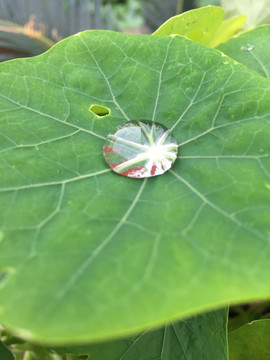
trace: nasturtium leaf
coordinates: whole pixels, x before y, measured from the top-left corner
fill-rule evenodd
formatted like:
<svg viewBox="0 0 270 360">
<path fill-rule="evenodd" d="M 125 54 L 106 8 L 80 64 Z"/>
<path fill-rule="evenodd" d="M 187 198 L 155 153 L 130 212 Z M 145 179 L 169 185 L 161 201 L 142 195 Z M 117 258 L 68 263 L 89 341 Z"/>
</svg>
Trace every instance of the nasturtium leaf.
<svg viewBox="0 0 270 360">
<path fill-rule="evenodd" d="M 65 354 L 88 355 L 90 359 L 95 360 L 138 360 L 155 360 L 159 359 L 166 360 L 192 360 L 200 357 L 200 359 L 211 359 L 228 360 L 227 341 L 227 309 L 220 310 L 211 312 L 200 315 L 172 324 L 168 324 L 164 327 L 160 329 L 152 331 L 146 331 L 130 338 L 88 345 L 63 347 L 58 349 L 59 352 Z"/>
<path fill-rule="evenodd" d="M 237 302 L 269 297 L 270 266 L 269 261 L 270 143 L 270 82 L 215 50 L 184 38 L 126 34 L 102 31 L 89 31 L 68 38 L 40 56 L 0 64 L 0 150 L 0 222 L 1 226 L 0 269 L 9 269 L 0 291 L 0 322 L 20 336 L 49 343 L 87 342 L 124 336 L 232 302 Z M 105 137 L 121 124 L 139 119 L 157 122 L 171 130 L 179 145 L 178 158 L 171 169 L 163 175 L 146 179 L 132 179 L 116 174 L 107 166 L 102 154 Z M 110 110 L 109 116 L 99 117 L 90 110 L 92 105 L 104 106 Z"/>
<path fill-rule="evenodd" d="M 254 70 L 264 77 L 270 78 L 270 64 L 269 60 L 270 56 L 270 50 L 269 46 L 270 40 L 270 25 L 265 25 L 243 33 L 220 45 L 218 49 L 222 51 L 227 55 L 239 62 Z"/>
<path fill-rule="evenodd" d="M 211 47 L 215 47 L 219 44 L 229 39 L 246 21 L 246 16 L 244 15 L 239 16 L 223 21 L 224 15 L 224 11 L 222 8 L 215 6 L 208 6 L 192 10 L 173 17 L 168 20 L 157 29 L 152 35 L 181 35 L 200 43 Z"/>
<path fill-rule="evenodd" d="M 246 15 L 239 15 L 226 20 L 222 22 L 218 29 L 216 31 L 209 44 L 207 44 L 211 47 L 215 47 L 224 42 L 230 39 L 239 29 L 241 27 L 245 24 L 246 20 Z"/>
<path fill-rule="evenodd" d="M 205 45 L 208 45 L 217 30 L 220 26 L 224 17 L 224 11 L 222 8 L 215 6 L 208 6 L 192 10 L 173 17 L 168 20 L 157 29 L 152 35 L 169 35 L 173 34 L 185 36 L 190 39 Z"/>
<path fill-rule="evenodd" d="M 269 318 L 264 320 L 258 320 L 251 323 L 245 325 L 234 331 L 229 334 L 229 344 L 230 360 L 252 360 L 256 359 L 261 360 L 268 360 L 270 357 L 270 322 Z"/>
</svg>

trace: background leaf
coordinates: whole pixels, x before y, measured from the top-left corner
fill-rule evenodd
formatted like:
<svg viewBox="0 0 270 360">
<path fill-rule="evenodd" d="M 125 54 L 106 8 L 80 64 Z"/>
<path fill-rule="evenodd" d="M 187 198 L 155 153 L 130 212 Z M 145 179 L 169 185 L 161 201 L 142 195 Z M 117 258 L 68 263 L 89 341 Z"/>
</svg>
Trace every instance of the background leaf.
<svg viewBox="0 0 270 360">
<path fill-rule="evenodd" d="M 236 16 L 226 20 L 221 23 L 221 24 L 215 33 L 209 44 L 210 47 L 215 47 L 231 38 L 239 29 L 241 27 L 245 24 L 246 20 L 246 15 L 239 15 L 241 16 Z"/>
<path fill-rule="evenodd" d="M 269 78 L 270 76 L 270 66 L 269 62 L 270 52 L 269 46 L 270 38 L 270 25 L 265 25 L 243 33 L 231 39 L 225 43 L 220 45 L 218 49 L 222 51 L 227 55 L 239 62 L 254 70 L 263 76 Z"/>
<path fill-rule="evenodd" d="M 14 360 L 14 358 L 12 354 L 7 347 L 5 347 L 1 341 L 0 339 L 0 356 L 1 360 Z"/>
<path fill-rule="evenodd" d="M 259 320 L 245 325 L 229 334 L 229 342 L 230 360 L 255 360 L 253 359 L 268 360 L 270 357 L 270 322 L 269 318 L 264 320 Z"/>
<path fill-rule="evenodd" d="M 197 9 L 172 17 L 159 27 L 152 35 L 173 35 L 175 34 L 185 36 L 190 39 L 208 46 L 215 47 L 219 44 L 227 40 L 245 23 L 246 19 L 245 15 L 238 16 L 223 22 L 224 15 L 224 11 L 222 8 L 215 6 L 208 6 Z"/>
<path fill-rule="evenodd" d="M 157 29 L 152 35 L 169 35 L 174 34 L 181 35 L 185 36 L 190 39 L 206 45 L 210 42 L 216 30 L 220 25 L 224 16 L 224 10 L 219 7 L 213 6 L 210 6 L 192 10 L 173 17 L 168 20 Z"/>
<path fill-rule="evenodd" d="M 23 337 L 49 343 L 88 342 L 124 336 L 232 302 L 240 302 L 269 297 L 269 208 L 270 194 L 269 187 L 270 83 L 265 79 L 217 51 L 181 37 L 165 37 L 125 34 L 102 31 L 89 31 L 66 39 L 41 56 L 4 63 L 0 65 L 0 127 L 1 131 L 0 186 L 1 190 L 0 207 L 1 236 L 0 251 L 0 269 L 10 269 L 0 291 L 0 322 Z M 129 179 L 111 172 L 103 159 L 102 150 L 105 136 L 119 125 L 134 119 L 157 121 L 171 129 L 179 144 L 179 157 L 170 172 L 147 180 Z M 107 107 L 111 114 L 98 118 L 90 109 L 93 104 Z"/>
<path fill-rule="evenodd" d="M 203 314 L 177 323 L 165 325 L 166 327 L 153 331 L 148 331 L 128 339 L 117 340 L 109 342 L 75 347 L 67 347 L 59 349 L 60 353 L 68 354 L 87 355 L 93 360 L 138 360 L 136 359 L 145 360 L 193 360 L 200 354 L 200 359 L 213 359 L 228 360 L 227 345 L 227 308 L 221 310 Z"/>
<path fill-rule="evenodd" d="M 9 60 L 18 57 L 22 57 L 33 56 L 38 55 L 49 49 L 54 43 L 54 42 L 41 35 L 41 33 L 32 29 L 22 27 L 10 22 L 5 21 L 0 19 L 0 61 Z"/>
</svg>

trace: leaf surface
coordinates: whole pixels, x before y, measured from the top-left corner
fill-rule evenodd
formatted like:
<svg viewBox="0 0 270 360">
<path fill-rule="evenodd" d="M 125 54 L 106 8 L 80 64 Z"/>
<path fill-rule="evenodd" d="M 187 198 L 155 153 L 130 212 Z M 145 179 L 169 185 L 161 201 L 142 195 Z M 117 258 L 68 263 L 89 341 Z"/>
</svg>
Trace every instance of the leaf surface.
<svg viewBox="0 0 270 360">
<path fill-rule="evenodd" d="M 21 336 L 49 343 L 87 342 L 128 335 L 228 303 L 269 297 L 269 243 L 270 161 L 269 152 L 270 83 L 265 79 L 217 51 L 181 37 L 164 37 L 126 34 L 91 30 L 66 39 L 41 56 L 3 63 L 0 67 L 0 175 L 0 222 L 1 226 L 0 269 L 5 275 L 0 291 L 0 322 Z M 105 136 L 126 121 L 141 119 L 159 122 L 171 130 L 179 143 L 179 156 L 172 169 L 163 175 L 144 180 L 127 178 L 113 173 L 106 165 L 102 152 Z M 100 117 L 90 110 L 94 104 L 109 109 L 109 115 Z"/>
<path fill-rule="evenodd" d="M 229 342 L 230 360 L 255 360 L 253 359 L 268 360 L 270 357 L 270 322 L 269 318 L 264 320 L 259 320 L 245 325 L 229 334 Z"/>
<path fill-rule="evenodd" d="M 270 25 L 265 25 L 243 33 L 231 39 L 225 43 L 220 45 L 218 49 L 222 51 L 227 55 L 239 62 L 254 70 L 266 78 L 270 78 L 270 62 L 269 64 L 270 52 L 269 46 L 270 38 Z"/>
<path fill-rule="evenodd" d="M 173 324 L 168 324 L 163 328 L 153 331 L 147 331 L 131 338 L 83 346 L 59 348 L 58 351 L 65 354 L 84 355 L 88 355 L 91 360 L 138 360 L 192 360 L 198 357 L 199 353 L 201 359 L 213 359 L 228 360 L 227 343 L 227 309 L 222 309 L 217 311 L 211 312 L 193 317 Z"/>
</svg>

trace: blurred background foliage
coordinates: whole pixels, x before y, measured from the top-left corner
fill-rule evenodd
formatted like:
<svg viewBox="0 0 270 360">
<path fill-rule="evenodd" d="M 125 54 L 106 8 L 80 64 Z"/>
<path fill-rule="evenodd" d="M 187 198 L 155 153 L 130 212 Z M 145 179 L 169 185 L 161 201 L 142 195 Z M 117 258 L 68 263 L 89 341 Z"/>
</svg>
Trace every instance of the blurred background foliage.
<svg viewBox="0 0 270 360">
<path fill-rule="evenodd" d="M 207 5 L 219 5 L 219 0 L 205 1 L 207 0 L 157 0 L 0 0 L 0 61 L 8 60 L 19 57 L 35 56 L 47 50 L 56 42 L 66 37 L 81 31 L 89 29 L 103 29 L 128 32 L 145 33 L 151 33 L 170 17 L 188 10 L 194 8 Z"/>
<path fill-rule="evenodd" d="M 247 25 L 250 27 L 270 22 L 270 7 L 266 5 L 268 0 L 247 1 L 235 0 L 0 0 L 0 62 L 18 57 L 35 56 L 45 51 L 58 41 L 77 32 L 89 29 L 103 29 L 128 32 L 145 33 L 152 33 L 170 17 L 195 8 L 210 5 L 222 6 L 229 16 L 234 16 L 244 14 L 248 15 Z"/>
</svg>

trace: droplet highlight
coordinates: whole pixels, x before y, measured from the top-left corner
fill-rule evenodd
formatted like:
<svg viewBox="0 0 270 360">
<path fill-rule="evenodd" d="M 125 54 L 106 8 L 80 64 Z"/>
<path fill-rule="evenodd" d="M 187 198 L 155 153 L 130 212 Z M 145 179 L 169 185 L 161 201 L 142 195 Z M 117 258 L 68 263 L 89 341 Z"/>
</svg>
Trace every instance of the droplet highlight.
<svg viewBox="0 0 270 360">
<path fill-rule="evenodd" d="M 176 140 L 172 133 L 165 127 L 157 122 L 144 121 L 133 121 L 125 123 L 117 128 L 115 132 L 107 136 L 103 149 L 104 158 L 107 163 L 117 174 L 133 178 L 143 178 L 161 175 L 171 168 L 177 157 L 178 148 Z"/>
<path fill-rule="evenodd" d="M 242 45 L 241 50 L 246 51 L 252 51 L 254 49 L 254 45 L 250 44 L 248 44 L 243 46 Z"/>
</svg>

